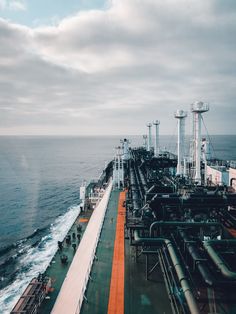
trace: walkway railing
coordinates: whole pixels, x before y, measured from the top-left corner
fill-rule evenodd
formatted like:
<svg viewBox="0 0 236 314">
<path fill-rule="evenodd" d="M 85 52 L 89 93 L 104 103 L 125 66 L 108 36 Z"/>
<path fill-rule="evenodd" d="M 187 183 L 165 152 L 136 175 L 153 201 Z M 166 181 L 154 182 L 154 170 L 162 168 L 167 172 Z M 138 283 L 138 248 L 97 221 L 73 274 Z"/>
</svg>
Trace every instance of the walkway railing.
<svg viewBox="0 0 236 314">
<path fill-rule="evenodd" d="M 112 181 L 110 181 L 102 199 L 101 200 L 94 210 L 76 253 L 60 291 L 55 304 L 52 311 L 53 314 L 76 314 L 80 313 L 80 311 L 84 298 L 84 296 L 89 278 L 95 255 L 103 224 L 106 211 L 112 188 Z"/>
</svg>

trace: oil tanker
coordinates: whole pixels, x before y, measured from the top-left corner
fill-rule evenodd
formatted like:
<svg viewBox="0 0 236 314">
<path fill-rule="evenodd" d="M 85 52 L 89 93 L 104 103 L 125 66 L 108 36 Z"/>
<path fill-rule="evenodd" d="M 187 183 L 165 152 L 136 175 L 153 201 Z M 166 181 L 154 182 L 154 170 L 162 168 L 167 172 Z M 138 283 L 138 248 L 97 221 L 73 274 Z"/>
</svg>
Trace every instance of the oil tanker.
<svg viewBox="0 0 236 314">
<path fill-rule="evenodd" d="M 174 115 L 178 122 L 178 132 L 177 153 L 161 149 L 159 145 L 159 120 L 147 124 L 148 132 L 143 138 L 143 146 L 131 147 L 129 139 L 123 139 L 117 148 L 115 158 L 108 163 L 99 179 L 81 187 L 80 196 L 82 201 L 80 213 L 63 242 L 58 242 L 58 250 L 44 274 L 37 274 L 10 313 L 76 314 L 103 313 L 149 314 L 153 313 L 164 314 L 179 313 L 183 314 L 236 313 L 236 237 L 236 163 L 232 161 L 225 161 L 210 157 L 209 139 L 202 137 L 202 126 L 203 114 L 209 110 L 208 103 L 196 102 L 191 105 L 191 113 L 193 124 L 193 132 L 190 144 L 190 150 L 187 155 L 184 126 L 187 113 L 178 109 Z M 153 142 L 152 127 L 156 133 Z"/>
</svg>

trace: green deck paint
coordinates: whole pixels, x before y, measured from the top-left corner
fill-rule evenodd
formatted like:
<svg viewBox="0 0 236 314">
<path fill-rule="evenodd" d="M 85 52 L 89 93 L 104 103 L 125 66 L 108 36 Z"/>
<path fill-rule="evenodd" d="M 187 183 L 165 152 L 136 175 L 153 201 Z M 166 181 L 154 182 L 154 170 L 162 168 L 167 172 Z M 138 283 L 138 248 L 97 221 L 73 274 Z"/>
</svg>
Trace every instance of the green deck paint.
<svg viewBox="0 0 236 314">
<path fill-rule="evenodd" d="M 51 299 L 45 299 L 39 309 L 39 314 L 49 314 L 53 307 L 65 277 L 72 261 L 75 253 L 72 245 L 67 245 L 64 240 L 63 247 L 64 245 L 62 252 L 58 251 L 54 257 L 46 271 L 45 275 L 52 278 L 53 282 L 52 286 L 54 290 L 48 295 Z M 65 253 L 68 257 L 68 263 L 65 265 L 61 264 L 60 255 Z M 90 218 L 91 214 L 92 214 L 92 210 L 87 210 L 89 211 L 84 212 L 79 215 L 80 218 Z M 68 234 L 72 236 L 73 232 L 77 235 L 77 223 L 75 222 L 72 226 Z M 81 235 L 86 230 L 87 223 L 79 223 L 82 227 Z M 79 241 L 76 236 L 76 239 L 71 241 L 71 243 L 76 243 L 78 248 Z"/>
<path fill-rule="evenodd" d="M 110 282 L 112 267 L 112 263 L 114 247 L 115 236 L 117 215 L 117 210 L 119 194 L 119 191 L 112 191 L 108 205 L 99 243 L 96 254 L 97 258 L 93 265 L 91 273 L 91 279 L 88 284 L 86 292 L 86 297 L 89 302 L 84 302 L 81 310 L 81 314 L 100 314 L 107 313 L 108 304 L 110 287 Z"/>
</svg>

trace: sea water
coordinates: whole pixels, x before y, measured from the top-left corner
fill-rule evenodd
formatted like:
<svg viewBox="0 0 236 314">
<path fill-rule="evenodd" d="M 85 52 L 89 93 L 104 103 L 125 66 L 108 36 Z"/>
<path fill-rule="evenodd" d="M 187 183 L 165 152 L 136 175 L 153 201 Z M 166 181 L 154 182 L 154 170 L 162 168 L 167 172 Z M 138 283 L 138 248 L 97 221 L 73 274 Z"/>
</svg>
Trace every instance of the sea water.
<svg viewBox="0 0 236 314">
<path fill-rule="evenodd" d="M 39 273 L 45 271 L 57 249 L 57 242 L 63 239 L 77 216 L 79 212 L 79 188 L 83 181 L 89 181 L 99 176 L 108 161 L 112 159 L 115 153 L 115 147 L 119 146 L 121 136 L 99 137 L 0 137 L 0 313 L 9 313 L 30 280 Z M 228 160 L 236 160 L 236 136 L 211 136 L 212 156 Z M 176 152 L 176 136 L 160 136 L 160 147 Z M 129 137 L 133 146 L 142 144 L 142 136 Z"/>
</svg>

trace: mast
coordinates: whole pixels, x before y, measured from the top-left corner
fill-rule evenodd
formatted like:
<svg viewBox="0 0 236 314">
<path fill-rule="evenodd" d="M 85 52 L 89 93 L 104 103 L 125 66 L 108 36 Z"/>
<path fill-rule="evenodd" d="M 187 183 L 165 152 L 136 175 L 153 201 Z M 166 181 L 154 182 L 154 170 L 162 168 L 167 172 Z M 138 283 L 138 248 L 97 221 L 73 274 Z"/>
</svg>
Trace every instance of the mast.
<svg viewBox="0 0 236 314">
<path fill-rule="evenodd" d="M 157 157 L 158 157 L 159 153 L 159 129 L 160 121 L 157 120 L 153 122 L 153 124 L 155 127 L 155 141 L 154 152 L 154 156 Z"/>
<path fill-rule="evenodd" d="M 194 178 L 195 182 L 199 185 L 201 185 L 201 129 L 202 113 L 209 111 L 209 105 L 200 101 L 196 101 L 191 105 L 191 109 L 193 113 L 194 119 L 194 151 L 195 169 L 195 173 Z"/>
<path fill-rule="evenodd" d="M 151 132 L 152 124 L 151 123 L 147 123 L 148 131 L 148 142 L 147 151 L 150 151 L 151 149 L 152 141 L 152 137 Z"/>
<path fill-rule="evenodd" d="M 175 114 L 175 118 L 178 119 L 178 158 L 177 171 L 177 175 L 183 175 L 183 168 L 182 166 L 184 155 L 185 148 L 184 147 L 184 142 L 185 124 L 185 119 L 187 115 L 187 114 L 185 111 L 181 110 L 177 110 Z M 185 173 L 186 171 L 186 170 L 184 171 Z"/>
<path fill-rule="evenodd" d="M 124 170 L 122 156 L 122 149 L 119 145 L 117 148 L 116 146 L 116 154 L 114 159 L 113 174 L 113 182 L 114 186 L 118 188 L 119 189 L 124 186 Z"/>
</svg>

